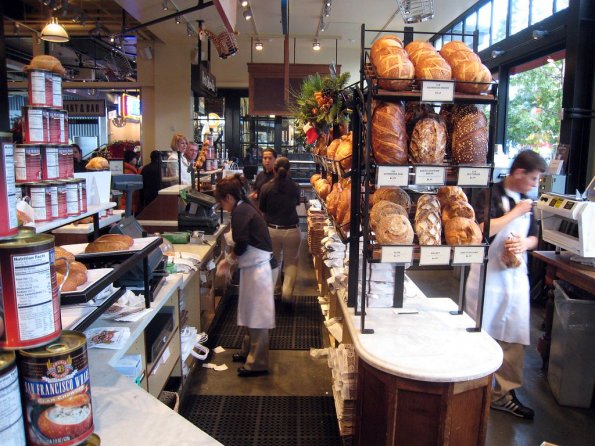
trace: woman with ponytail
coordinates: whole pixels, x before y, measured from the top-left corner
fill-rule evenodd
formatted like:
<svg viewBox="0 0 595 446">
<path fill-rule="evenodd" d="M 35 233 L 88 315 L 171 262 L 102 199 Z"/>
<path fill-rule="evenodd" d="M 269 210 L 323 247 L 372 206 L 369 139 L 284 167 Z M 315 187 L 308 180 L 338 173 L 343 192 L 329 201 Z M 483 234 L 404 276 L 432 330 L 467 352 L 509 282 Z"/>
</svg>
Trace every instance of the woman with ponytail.
<svg viewBox="0 0 595 446">
<path fill-rule="evenodd" d="M 296 207 L 300 204 L 300 186 L 290 178 L 290 161 L 285 157 L 278 157 L 274 164 L 274 178 L 262 186 L 259 197 L 259 207 L 265 217 L 273 243 L 273 254 L 278 263 L 283 263 L 283 279 L 281 295 L 283 305 L 291 311 L 293 302 L 293 294 L 297 272 L 301 235 L 299 227 L 299 220 Z"/>
<path fill-rule="evenodd" d="M 233 241 L 232 250 L 218 263 L 217 276 L 230 276 L 232 267 L 237 266 L 240 270 L 240 279 L 237 318 L 238 325 L 247 328 L 248 334 L 244 337 L 240 352 L 232 356 L 233 362 L 245 362 L 238 370 L 238 376 L 243 377 L 255 376 L 268 373 L 269 337 L 269 330 L 275 327 L 275 313 L 272 274 L 271 270 L 272 244 L 266 223 L 260 213 L 250 202 L 246 195 L 247 185 L 246 179 L 237 174 L 232 177 L 226 177 L 218 182 L 215 191 L 215 197 L 223 209 L 231 213 L 231 233 Z"/>
</svg>

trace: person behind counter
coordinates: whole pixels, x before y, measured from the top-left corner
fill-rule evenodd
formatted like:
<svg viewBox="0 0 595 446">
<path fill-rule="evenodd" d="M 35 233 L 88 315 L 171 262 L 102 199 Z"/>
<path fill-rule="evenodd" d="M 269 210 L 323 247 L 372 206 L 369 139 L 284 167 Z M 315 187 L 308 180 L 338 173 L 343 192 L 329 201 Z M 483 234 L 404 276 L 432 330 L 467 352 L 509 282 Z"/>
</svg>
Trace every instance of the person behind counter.
<svg viewBox="0 0 595 446">
<path fill-rule="evenodd" d="M 138 157 L 137 153 L 132 150 L 126 150 L 124 153 L 124 159 L 123 174 L 139 174 L 139 169 L 136 167 L 138 162 Z"/>
<path fill-rule="evenodd" d="M 167 164 L 166 175 L 170 181 L 172 181 L 176 184 L 190 184 L 191 180 L 188 168 L 189 163 L 187 159 L 184 155 L 188 147 L 188 140 L 182 134 L 174 134 L 170 144 L 171 152 L 167 160 Z"/>
<path fill-rule="evenodd" d="M 300 202 L 300 186 L 290 178 L 290 161 L 285 157 L 278 157 L 274 164 L 274 178 L 262 186 L 259 197 L 259 207 L 265 217 L 271 237 L 273 246 L 273 254 L 278 263 L 283 263 L 282 303 L 290 310 L 297 273 L 299 251 L 301 240 L 301 233 L 299 229 L 299 219 L 296 208 Z"/>
<path fill-rule="evenodd" d="M 272 243 L 266 223 L 260 213 L 246 197 L 247 181 L 237 174 L 218 181 L 214 194 L 223 209 L 231 213 L 231 234 L 234 244 L 232 250 L 217 265 L 217 275 L 231 277 L 231 267 L 237 265 L 240 270 L 239 296 L 237 314 L 237 324 L 246 327 L 248 334 L 244 336 L 240 351 L 232 356 L 233 362 L 245 362 L 238 370 L 238 376 L 243 377 L 255 376 L 268 373 L 269 339 L 269 330 L 275 327 L 275 312 L 271 266 L 272 256 Z"/>
<path fill-rule="evenodd" d="M 538 185 L 540 174 L 546 171 L 546 161 L 538 154 L 529 149 L 518 154 L 512 163 L 509 175 L 502 181 L 492 186 L 492 201 L 490 205 L 490 242 L 486 272 L 485 295 L 483 313 L 483 327 L 500 345 L 504 354 L 502 366 L 494 373 L 491 408 L 508 412 L 523 419 L 533 419 L 535 411 L 519 402 L 515 392 L 523 383 L 524 346 L 530 345 L 530 292 L 527 265 L 527 251 L 535 249 L 538 243 L 538 228 L 532 213 L 532 202 L 526 195 L 530 190 Z M 473 264 L 466 283 L 466 311 L 475 319 L 478 303 L 479 265 Z M 486 196 L 490 190 L 486 189 L 479 194 L 474 204 L 476 217 L 483 230 Z"/>
<path fill-rule="evenodd" d="M 87 163 L 87 162 L 82 159 L 82 151 L 79 145 L 77 144 L 71 144 L 73 155 L 73 168 L 74 172 L 86 172 L 86 168 L 85 167 Z"/>
<path fill-rule="evenodd" d="M 257 200 L 261 189 L 263 185 L 273 179 L 274 175 L 274 164 L 277 157 L 276 151 L 272 148 L 265 148 L 262 153 L 262 160 L 263 170 L 256 177 L 254 184 L 253 192 L 251 193 L 250 198 Z"/>
<path fill-rule="evenodd" d="M 143 179 L 143 187 L 141 190 L 141 202 L 144 208 L 157 197 L 159 191 L 162 187 L 161 156 L 160 152 L 157 150 L 153 150 L 150 155 L 150 163 L 142 167 L 141 172 Z"/>
</svg>

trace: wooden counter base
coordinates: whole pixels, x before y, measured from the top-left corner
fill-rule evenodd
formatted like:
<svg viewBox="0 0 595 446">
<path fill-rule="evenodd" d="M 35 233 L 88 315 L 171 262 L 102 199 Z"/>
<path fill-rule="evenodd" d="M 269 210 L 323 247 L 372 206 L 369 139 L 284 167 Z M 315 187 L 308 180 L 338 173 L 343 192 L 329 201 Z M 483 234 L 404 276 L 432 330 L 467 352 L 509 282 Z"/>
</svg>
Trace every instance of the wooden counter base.
<svg viewBox="0 0 595 446">
<path fill-rule="evenodd" d="M 358 363 L 357 422 L 355 433 L 355 445 L 368 445 L 421 446 L 428 445 L 479 446 L 485 443 L 489 409 L 492 375 L 466 382 L 451 382 L 435 383 L 412 380 L 385 373 L 369 365 L 360 359 Z"/>
</svg>

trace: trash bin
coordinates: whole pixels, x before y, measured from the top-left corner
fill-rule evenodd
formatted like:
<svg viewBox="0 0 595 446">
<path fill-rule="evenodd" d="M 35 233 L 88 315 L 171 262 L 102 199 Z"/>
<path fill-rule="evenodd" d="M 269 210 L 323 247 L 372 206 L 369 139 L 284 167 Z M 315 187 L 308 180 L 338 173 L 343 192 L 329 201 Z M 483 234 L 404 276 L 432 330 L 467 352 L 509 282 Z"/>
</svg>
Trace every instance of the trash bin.
<svg viewBox="0 0 595 446">
<path fill-rule="evenodd" d="M 563 281 L 555 281 L 555 308 L 548 373 L 548 380 L 554 396 L 559 404 L 576 407 L 589 408 L 591 404 L 595 382 L 595 319 L 595 300 L 577 299 L 569 296 L 576 297 L 567 283 Z"/>
</svg>

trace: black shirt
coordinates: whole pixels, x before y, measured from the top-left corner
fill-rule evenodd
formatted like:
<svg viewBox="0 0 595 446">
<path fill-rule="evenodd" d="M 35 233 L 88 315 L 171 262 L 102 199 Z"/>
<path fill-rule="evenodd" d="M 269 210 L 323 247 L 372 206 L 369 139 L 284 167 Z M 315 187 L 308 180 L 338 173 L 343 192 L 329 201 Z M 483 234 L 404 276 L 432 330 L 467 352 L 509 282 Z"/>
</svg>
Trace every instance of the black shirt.
<svg viewBox="0 0 595 446">
<path fill-rule="evenodd" d="M 250 204 L 245 202 L 240 202 L 231 213 L 231 224 L 232 236 L 235 243 L 233 251 L 237 256 L 241 256 L 247 249 L 248 245 L 265 251 L 272 252 L 272 243 L 267 226 L 265 221 L 257 209 Z"/>
<path fill-rule="evenodd" d="M 284 226 L 295 225 L 299 223 L 299 219 L 296 208 L 300 201 L 300 188 L 298 184 L 292 180 L 288 178 L 283 191 L 279 190 L 279 184 L 275 181 L 270 181 L 262 186 L 259 196 L 259 208 L 264 214 L 267 222 L 275 225 Z"/>
<path fill-rule="evenodd" d="M 263 185 L 267 183 L 274 178 L 274 171 L 267 172 L 263 170 L 257 175 L 254 183 L 254 189 L 258 196 L 259 193 L 260 195 L 260 191 Z"/>
<path fill-rule="evenodd" d="M 142 167 L 141 173 L 143 180 L 143 189 L 141 190 L 142 198 L 142 202 L 145 207 L 148 204 L 156 198 L 161 187 L 161 167 L 159 162 L 153 162 Z"/>
<path fill-rule="evenodd" d="M 502 203 L 503 197 L 506 197 L 509 201 L 509 208 L 510 210 L 514 208 L 516 204 L 513 198 L 507 195 L 502 181 L 492 186 L 492 197 L 490 211 L 490 218 L 492 219 L 501 217 L 507 213 Z M 477 196 L 473 203 L 477 222 L 480 224 L 485 221 L 486 208 L 488 189 L 483 189 Z M 533 214 L 531 214 L 530 227 L 526 237 L 533 236 L 538 236 L 539 230 L 538 225 Z M 521 199 L 525 199 L 530 198 L 526 195 L 521 193 Z M 494 236 L 490 238 L 490 242 L 496 237 Z"/>
<path fill-rule="evenodd" d="M 86 172 L 86 168 L 87 161 L 81 159 L 80 161 L 73 159 L 73 171 L 76 172 Z"/>
</svg>

